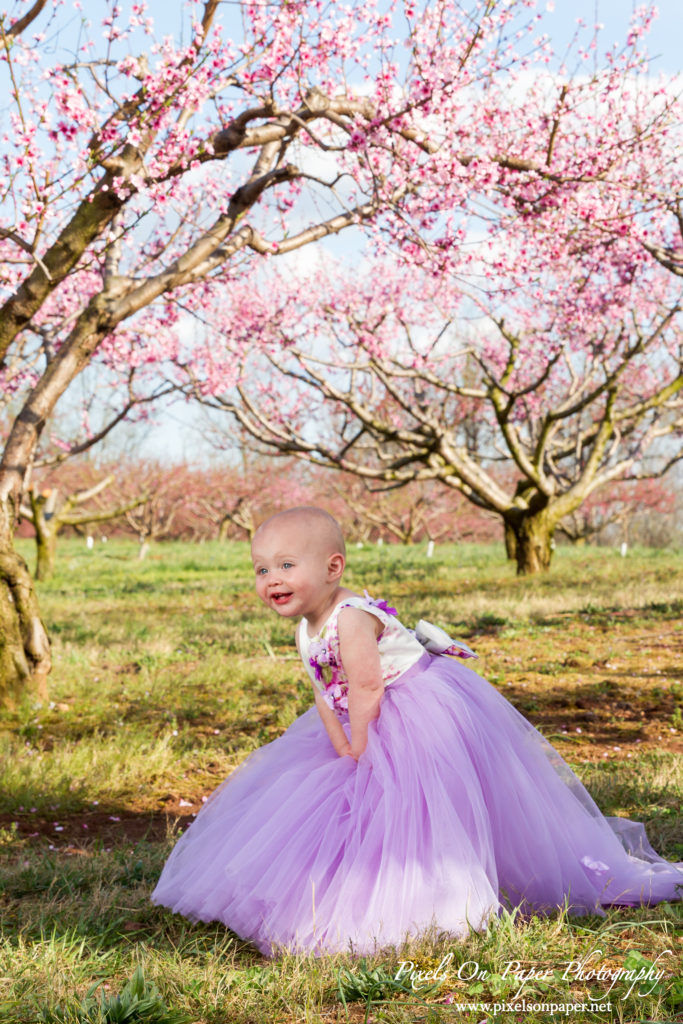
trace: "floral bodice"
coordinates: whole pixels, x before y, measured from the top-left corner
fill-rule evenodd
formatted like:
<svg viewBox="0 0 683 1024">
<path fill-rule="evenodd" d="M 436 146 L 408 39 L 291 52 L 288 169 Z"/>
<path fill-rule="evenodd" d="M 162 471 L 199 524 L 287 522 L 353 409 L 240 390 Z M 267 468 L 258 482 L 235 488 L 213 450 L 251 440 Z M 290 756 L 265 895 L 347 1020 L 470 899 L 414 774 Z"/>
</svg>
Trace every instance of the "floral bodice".
<svg viewBox="0 0 683 1024">
<path fill-rule="evenodd" d="M 340 717 L 344 717 L 348 709 L 348 680 L 341 661 L 338 628 L 338 614 L 345 607 L 356 607 L 379 618 L 383 628 L 377 640 L 385 688 L 416 663 L 426 650 L 415 635 L 400 623 L 393 608 L 389 608 L 386 601 L 374 601 L 366 592 L 365 597 L 355 596 L 346 599 L 336 606 L 320 631 L 312 637 L 308 635 L 308 625 L 306 619 L 301 620 L 298 633 L 300 650 L 307 670 L 314 684 L 328 704 Z"/>
</svg>

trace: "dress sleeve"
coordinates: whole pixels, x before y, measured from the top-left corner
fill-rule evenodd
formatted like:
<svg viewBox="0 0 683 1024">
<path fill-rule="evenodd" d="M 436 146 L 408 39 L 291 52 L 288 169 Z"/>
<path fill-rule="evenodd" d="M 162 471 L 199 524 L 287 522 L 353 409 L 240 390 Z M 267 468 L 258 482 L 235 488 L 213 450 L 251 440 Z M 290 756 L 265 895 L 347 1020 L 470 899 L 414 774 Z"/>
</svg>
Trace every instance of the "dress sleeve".
<svg viewBox="0 0 683 1024">
<path fill-rule="evenodd" d="M 339 612 L 345 607 L 353 607 L 367 612 L 377 617 L 385 628 L 396 614 L 395 609 L 389 609 L 386 601 L 376 601 L 371 598 L 366 591 L 364 597 L 359 596 L 350 598 L 344 601 L 339 607 Z"/>
</svg>

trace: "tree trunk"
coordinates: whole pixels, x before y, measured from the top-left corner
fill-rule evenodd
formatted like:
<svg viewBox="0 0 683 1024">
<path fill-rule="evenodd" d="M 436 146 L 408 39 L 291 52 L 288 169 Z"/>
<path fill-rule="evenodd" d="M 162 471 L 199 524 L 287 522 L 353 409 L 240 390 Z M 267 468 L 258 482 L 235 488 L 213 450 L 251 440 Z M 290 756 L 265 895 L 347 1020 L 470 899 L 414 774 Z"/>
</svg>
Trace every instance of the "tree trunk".
<svg viewBox="0 0 683 1024">
<path fill-rule="evenodd" d="M 32 519 L 36 536 L 36 562 L 35 579 L 40 580 L 45 580 L 52 577 L 55 565 L 58 522 L 53 509 L 47 512 L 45 496 L 37 496 L 32 492 L 30 496 Z"/>
<path fill-rule="evenodd" d="M 26 473 L 42 431 L 59 398 L 88 363 L 100 342 L 128 314 L 121 312 L 117 319 L 110 309 L 117 293 L 106 289 L 91 298 L 57 353 L 53 356 L 12 425 L 0 462 L 0 603 L 2 607 L 0 646 L 0 703 L 11 703 L 17 693 L 31 688 L 43 700 L 47 693 L 47 677 L 51 667 L 49 640 L 39 612 L 37 598 L 27 566 L 14 550 L 13 537 L 25 483 Z M 39 308 L 47 292 L 39 294 L 31 275 L 18 290 L 10 304 L 14 312 L 0 324 L 0 349 L 8 347 L 16 334 Z M 69 266 L 73 265 L 98 231 L 94 231 L 81 247 Z M 88 203 L 83 203 L 79 209 L 85 215 Z M 45 275 L 45 268 L 42 263 L 38 269 Z"/>
<path fill-rule="evenodd" d="M 51 578 L 54 573 L 56 554 L 57 531 L 54 529 L 50 529 L 48 523 L 45 530 L 36 530 L 36 556 L 37 554 L 35 577 L 38 580 L 45 580 Z"/>
<path fill-rule="evenodd" d="M 46 631 L 41 618 L 32 579 L 25 561 L 14 551 L 12 530 L 8 527 L 13 521 L 12 511 L 7 500 L 0 510 L 0 704 L 10 705 L 27 690 L 36 694 L 41 700 L 47 698 L 47 677 L 51 667 L 50 647 Z"/>
<path fill-rule="evenodd" d="M 517 575 L 531 575 L 549 569 L 554 546 L 553 542 L 554 524 L 544 509 L 536 513 L 514 509 L 505 518 L 505 528 L 506 546 L 509 554 L 511 549 L 508 545 L 508 536 L 513 538 L 514 557 L 517 562 Z"/>
</svg>

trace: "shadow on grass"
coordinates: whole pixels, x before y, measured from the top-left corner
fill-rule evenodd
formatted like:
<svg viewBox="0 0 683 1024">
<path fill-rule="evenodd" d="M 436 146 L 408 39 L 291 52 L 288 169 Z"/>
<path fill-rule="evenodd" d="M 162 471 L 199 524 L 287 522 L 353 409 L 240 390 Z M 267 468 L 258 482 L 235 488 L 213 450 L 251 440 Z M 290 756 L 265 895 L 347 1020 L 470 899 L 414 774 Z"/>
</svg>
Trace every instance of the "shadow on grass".
<svg viewBox="0 0 683 1024">
<path fill-rule="evenodd" d="M 8 839 L 15 838 L 18 842 L 29 841 L 32 846 L 85 854 L 104 848 L 127 848 L 139 842 L 164 843 L 180 834 L 190 826 L 200 805 L 194 804 L 189 808 L 155 812 L 135 812 L 126 807 L 110 807 L 104 810 L 94 810 L 91 804 L 60 811 L 55 805 L 51 816 L 37 811 L 26 810 L 0 813 L 0 827 Z"/>
</svg>

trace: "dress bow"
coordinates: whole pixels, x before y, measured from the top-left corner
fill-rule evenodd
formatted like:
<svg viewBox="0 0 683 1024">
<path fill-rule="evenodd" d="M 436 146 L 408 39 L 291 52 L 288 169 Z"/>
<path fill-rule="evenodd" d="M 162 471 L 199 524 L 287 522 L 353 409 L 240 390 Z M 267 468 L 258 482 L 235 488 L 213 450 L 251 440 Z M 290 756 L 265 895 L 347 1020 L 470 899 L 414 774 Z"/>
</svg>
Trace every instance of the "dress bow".
<svg viewBox="0 0 683 1024">
<path fill-rule="evenodd" d="M 420 620 L 417 625 L 414 634 L 422 646 L 429 652 L 435 654 L 451 655 L 465 659 L 470 658 L 478 658 L 477 654 L 463 642 L 454 640 L 441 628 L 425 620 Z"/>
</svg>

